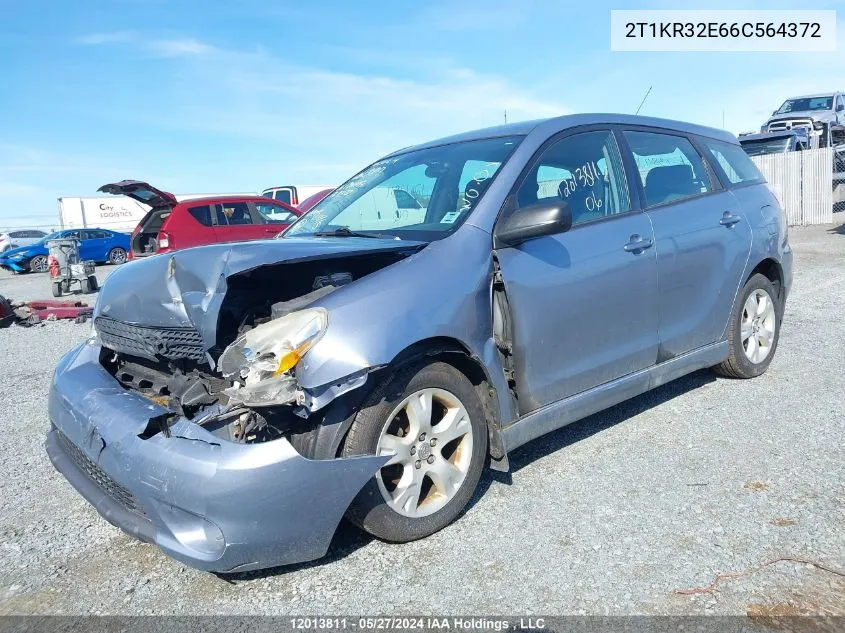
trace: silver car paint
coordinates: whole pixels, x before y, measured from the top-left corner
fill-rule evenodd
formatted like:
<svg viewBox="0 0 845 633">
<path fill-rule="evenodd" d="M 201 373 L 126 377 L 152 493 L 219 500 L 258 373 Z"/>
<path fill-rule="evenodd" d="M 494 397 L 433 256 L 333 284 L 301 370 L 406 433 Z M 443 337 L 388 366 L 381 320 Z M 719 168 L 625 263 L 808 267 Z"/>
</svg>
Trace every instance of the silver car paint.
<svg viewBox="0 0 845 633">
<path fill-rule="evenodd" d="M 141 396 L 124 390 L 98 363 L 99 345 L 85 343 L 73 349 L 59 364 L 48 404 L 52 423 L 114 480 L 135 494 L 149 520 L 129 516 L 105 494 L 92 498 L 92 486 L 79 477 L 74 464 L 62 463 L 63 453 L 56 448 L 56 430 L 48 440 L 48 452 L 52 460 L 109 521 L 145 540 L 152 541 L 173 557 L 198 568 L 213 571 L 240 571 L 309 560 L 324 555 L 346 508 L 363 485 L 388 458 L 368 457 L 315 461 L 302 458 L 285 439 L 261 444 L 240 444 L 224 441 L 184 418 L 171 427 L 172 438 L 159 435 L 142 441 L 139 437 L 149 417 L 167 412 Z M 207 542 L 195 535 L 208 534 Z"/>
<path fill-rule="evenodd" d="M 147 325 L 194 325 L 208 348 L 213 344 L 218 313 L 230 276 L 263 265 L 349 255 L 375 250 L 412 249 L 410 256 L 339 289 L 314 304 L 329 310 L 329 329 L 298 365 L 296 377 L 313 409 L 324 407 L 346 387 L 366 384 L 368 371 L 388 365 L 405 350 L 424 341 L 449 339 L 482 364 L 493 393 L 495 411 L 507 449 L 515 447 L 550 430 L 695 369 L 717 363 L 728 355 L 723 335 L 738 287 L 758 262 L 772 257 L 783 270 L 785 290 L 791 281 L 791 253 L 777 203 L 765 185 L 754 185 L 688 202 L 703 209 L 702 217 L 670 221 L 671 208 L 632 214 L 494 252 L 492 234 L 501 206 L 532 154 L 553 135 L 579 125 L 612 124 L 665 127 L 736 142 L 728 133 L 681 123 L 620 115 L 578 115 L 475 132 L 427 145 L 516 133 L 528 134 L 464 223 L 450 236 L 423 247 L 403 241 L 348 238 L 286 239 L 202 247 L 137 261 L 118 269 L 104 286 L 94 314 Z M 137 430 L 161 410 L 139 396 L 122 390 L 98 362 L 99 346 L 94 342 L 70 353 L 57 370 L 51 396 L 51 420 L 104 471 L 149 504 L 155 525 L 155 540 L 164 550 L 197 567 L 218 570 L 263 567 L 313 558 L 325 552 L 334 528 L 355 493 L 383 462 L 375 458 L 305 460 L 283 439 L 260 445 L 230 445 L 183 418 L 173 427 L 174 437 L 139 439 Z M 514 352 L 519 408 L 514 404 L 492 334 L 493 255 L 498 258 L 509 297 L 515 333 Z M 156 511 L 163 502 L 203 518 L 221 528 L 226 553 L 212 561 L 174 539 L 173 519 Z M 688 270 L 690 287 L 705 273 L 704 295 L 687 314 L 660 300 L 660 270 L 676 282 L 678 296 L 687 296 L 681 273 Z M 656 247 L 636 256 L 621 249 L 633 233 L 656 235 Z M 718 217 L 735 201 L 740 200 L 745 227 L 721 227 Z M 593 251 L 602 270 L 577 270 Z M 100 433 L 105 445 L 91 445 L 85 438 Z M 274 525 L 266 535 L 256 535 L 257 525 Z M 223 464 L 227 478 L 214 477 Z M 223 492 L 238 500 L 227 506 Z"/>
</svg>

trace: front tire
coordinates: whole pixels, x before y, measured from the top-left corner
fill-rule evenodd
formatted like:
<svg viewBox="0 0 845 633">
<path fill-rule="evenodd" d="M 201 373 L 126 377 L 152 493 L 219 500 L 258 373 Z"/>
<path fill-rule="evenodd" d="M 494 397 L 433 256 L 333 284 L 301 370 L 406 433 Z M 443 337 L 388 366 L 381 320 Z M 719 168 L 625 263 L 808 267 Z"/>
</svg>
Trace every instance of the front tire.
<svg viewBox="0 0 845 633">
<path fill-rule="evenodd" d="M 726 360 L 713 368 L 719 374 L 727 377 L 748 379 L 758 376 L 765 372 L 773 359 L 778 341 L 783 309 L 777 298 L 777 293 L 771 281 L 761 273 L 751 277 L 743 288 L 734 307 L 728 334 L 730 354 Z"/>
<path fill-rule="evenodd" d="M 406 542 L 426 537 L 450 524 L 466 506 L 477 486 L 487 458 L 487 427 L 484 410 L 474 387 L 467 377 L 450 365 L 438 362 L 408 366 L 389 377 L 370 396 L 356 416 L 342 449 L 342 456 L 382 454 L 393 456 L 359 493 L 347 512 L 348 519 L 375 537 L 392 542 Z"/>
<path fill-rule="evenodd" d="M 48 268 L 48 257 L 41 255 L 37 255 L 30 260 L 29 264 L 29 268 L 31 272 L 35 272 L 40 273 L 47 272 Z"/>
</svg>

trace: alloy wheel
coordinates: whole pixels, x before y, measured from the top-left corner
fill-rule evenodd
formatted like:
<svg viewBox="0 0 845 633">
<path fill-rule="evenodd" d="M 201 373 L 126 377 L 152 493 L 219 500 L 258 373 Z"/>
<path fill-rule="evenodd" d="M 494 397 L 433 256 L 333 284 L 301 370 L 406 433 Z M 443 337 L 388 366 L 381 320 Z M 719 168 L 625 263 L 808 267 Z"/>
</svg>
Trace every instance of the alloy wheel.
<svg viewBox="0 0 845 633">
<path fill-rule="evenodd" d="M 379 440 L 376 454 L 392 456 L 376 475 L 379 488 L 385 500 L 392 509 L 403 516 L 418 518 L 432 514 L 442 508 L 455 496 L 466 478 L 471 463 L 473 447 L 473 430 L 466 408 L 454 394 L 439 388 L 428 388 L 416 392 L 406 397 L 391 413 Z"/>
<path fill-rule="evenodd" d="M 30 268 L 33 272 L 37 272 L 42 273 L 48 271 L 48 264 L 47 257 L 41 256 L 37 256 L 31 260 L 30 264 Z"/>
<path fill-rule="evenodd" d="M 110 254 L 110 260 L 112 264 L 116 265 L 123 264 L 127 260 L 127 256 L 126 252 L 122 249 L 114 249 Z"/>
<path fill-rule="evenodd" d="M 770 354 L 775 337 L 775 332 L 777 325 L 776 313 L 773 301 L 769 294 L 764 290 L 756 289 L 748 297 L 743 308 L 742 318 L 740 326 L 740 336 L 746 357 L 754 364 L 759 364 Z"/>
</svg>

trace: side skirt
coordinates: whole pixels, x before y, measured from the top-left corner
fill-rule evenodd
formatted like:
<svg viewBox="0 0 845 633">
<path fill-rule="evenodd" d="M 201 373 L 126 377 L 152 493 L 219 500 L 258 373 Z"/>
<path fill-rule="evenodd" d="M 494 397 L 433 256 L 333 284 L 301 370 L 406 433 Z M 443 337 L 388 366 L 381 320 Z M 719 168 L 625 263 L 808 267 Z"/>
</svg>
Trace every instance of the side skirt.
<svg viewBox="0 0 845 633">
<path fill-rule="evenodd" d="M 715 365 L 726 359 L 729 354 L 728 341 L 721 341 L 695 350 L 580 393 L 552 403 L 519 418 L 502 430 L 502 436 L 508 452 L 536 438 L 631 398 L 697 370 Z"/>
</svg>

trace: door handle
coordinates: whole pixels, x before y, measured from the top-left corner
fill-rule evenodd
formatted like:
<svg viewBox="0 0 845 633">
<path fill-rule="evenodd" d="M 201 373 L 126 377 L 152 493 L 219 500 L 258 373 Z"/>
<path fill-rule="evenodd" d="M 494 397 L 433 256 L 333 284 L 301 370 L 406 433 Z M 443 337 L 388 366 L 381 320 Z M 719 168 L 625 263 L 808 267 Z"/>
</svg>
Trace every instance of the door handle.
<svg viewBox="0 0 845 633">
<path fill-rule="evenodd" d="M 724 226 L 730 227 L 742 220 L 740 216 L 733 215 L 730 211 L 726 211 L 721 218 L 719 223 Z"/>
<path fill-rule="evenodd" d="M 630 236 L 630 241 L 623 247 L 626 252 L 630 252 L 636 254 L 638 254 L 644 250 L 653 246 L 653 240 L 649 238 L 643 238 L 638 234 L 634 234 Z"/>
</svg>

